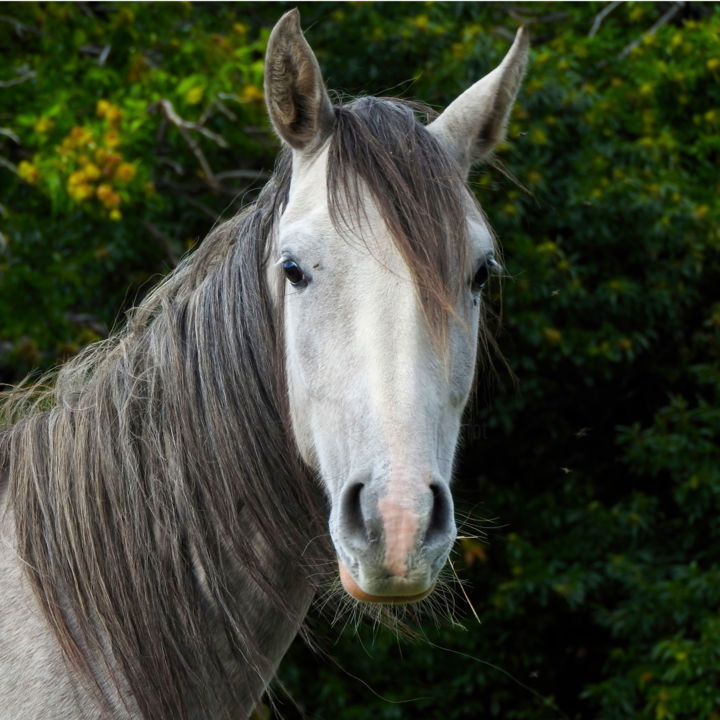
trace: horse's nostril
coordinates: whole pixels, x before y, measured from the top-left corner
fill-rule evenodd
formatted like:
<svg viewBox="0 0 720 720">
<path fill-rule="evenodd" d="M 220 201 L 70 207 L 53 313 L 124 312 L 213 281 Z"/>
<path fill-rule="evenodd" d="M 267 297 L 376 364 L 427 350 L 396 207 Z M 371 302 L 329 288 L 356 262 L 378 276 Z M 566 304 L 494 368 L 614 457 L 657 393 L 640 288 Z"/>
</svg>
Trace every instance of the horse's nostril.
<svg viewBox="0 0 720 720">
<path fill-rule="evenodd" d="M 363 515 L 361 503 L 361 495 L 364 487 L 363 483 L 358 482 L 350 484 L 344 491 L 342 499 L 341 514 L 343 521 L 343 527 L 344 533 L 349 540 L 366 545 L 368 541 L 368 537 L 366 525 Z"/>
<path fill-rule="evenodd" d="M 425 536 L 425 543 L 429 546 L 440 543 L 446 543 L 448 536 L 453 530 L 453 508 L 449 490 L 446 486 L 439 483 L 431 483 L 430 488 L 433 495 L 433 505 L 428 525 Z"/>
</svg>

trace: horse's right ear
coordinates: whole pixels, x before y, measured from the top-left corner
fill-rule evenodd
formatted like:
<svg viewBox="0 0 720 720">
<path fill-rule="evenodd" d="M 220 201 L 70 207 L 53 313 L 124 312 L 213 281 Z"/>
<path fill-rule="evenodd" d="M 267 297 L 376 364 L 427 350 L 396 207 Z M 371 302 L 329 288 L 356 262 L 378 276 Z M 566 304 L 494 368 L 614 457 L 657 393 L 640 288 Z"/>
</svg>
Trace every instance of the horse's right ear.
<svg viewBox="0 0 720 720">
<path fill-rule="evenodd" d="M 317 59 L 302 33 L 298 9 L 293 9 L 282 16 L 273 29 L 268 42 L 265 61 L 264 86 L 266 103 L 271 122 L 278 135 L 295 150 L 310 152 L 318 148 L 331 132 L 334 124 L 334 111 L 323 81 Z"/>
<path fill-rule="evenodd" d="M 484 159 L 504 138 L 509 117 L 521 83 L 527 61 L 529 48 L 529 34 L 524 28 L 520 28 L 510 49 L 499 66 L 468 89 L 452 102 L 440 116 L 429 125 L 428 129 L 454 158 L 463 172 L 467 173 L 473 163 Z"/>
</svg>

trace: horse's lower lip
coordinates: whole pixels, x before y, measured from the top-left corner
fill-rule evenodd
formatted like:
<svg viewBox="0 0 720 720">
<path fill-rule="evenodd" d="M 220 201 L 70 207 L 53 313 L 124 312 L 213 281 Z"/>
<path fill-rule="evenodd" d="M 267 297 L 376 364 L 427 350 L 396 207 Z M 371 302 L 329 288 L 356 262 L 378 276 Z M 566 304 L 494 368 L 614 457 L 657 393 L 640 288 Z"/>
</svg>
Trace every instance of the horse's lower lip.
<svg viewBox="0 0 720 720">
<path fill-rule="evenodd" d="M 371 603 L 392 603 L 396 604 L 417 602 L 428 596 L 434 588 L 434 584 L 432 584 L 425 590 L 419 593 L 404 595 L 400 594 L 390 595 L 377 595 L 368 593 L 362 590 L 343 563 L 339 561 L 339 569 L 341 581 L 346 592 L 359 601 Z"/>
</svg>

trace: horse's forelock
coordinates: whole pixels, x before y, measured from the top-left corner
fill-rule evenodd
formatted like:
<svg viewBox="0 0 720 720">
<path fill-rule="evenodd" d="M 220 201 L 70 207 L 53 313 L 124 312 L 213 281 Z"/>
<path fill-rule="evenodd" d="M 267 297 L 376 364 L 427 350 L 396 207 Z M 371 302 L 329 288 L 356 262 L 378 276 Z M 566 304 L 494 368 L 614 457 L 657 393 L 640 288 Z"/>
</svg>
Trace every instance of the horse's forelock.
<svg viewBox="0 0 720 720">
<path fill-rule="evenodd" d="M 367 190 L 382 216 L 394 243 L 408 267 L 417 287 L 422 308 L 435 337 L 444 337 L 449 315 L 453 312 L 466 272 L 467 235 L 466 210 L 462 194 L 464 180 L 454 162 L 417 118 L 417 114 L 432 117 L 433 111 L 425 106 L 393 99 L 365 97 L 336 108 L 336 128 L 329 145 L 328 170 L 328 191 L 331 216 L 337 226 L 353 226 L 362 215 Z"/>
</svg>

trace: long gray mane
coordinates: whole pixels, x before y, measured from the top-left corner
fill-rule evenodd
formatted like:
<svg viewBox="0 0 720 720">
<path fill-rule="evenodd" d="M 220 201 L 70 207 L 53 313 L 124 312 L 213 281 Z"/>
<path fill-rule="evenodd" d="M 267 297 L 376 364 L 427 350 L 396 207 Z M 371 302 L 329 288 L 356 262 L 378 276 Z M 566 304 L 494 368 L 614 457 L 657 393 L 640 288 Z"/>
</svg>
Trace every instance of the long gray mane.
<svg viewBox="0 0 720 720">
<path fill-rule="evenodd" d="M 227 674 L 210 627 L 210 616 L 223 627 L 227 649 L 250 673 L 269 674 L 264 652 L 227 579 L 243 567 L 267 601 L 288 617 L 297 613 L 276 586 L 279 571 L 331 560 L 325 498 L 299 460 L 288 420 L 281 316 L 267 285 L 266 268 L 276 224 L 290 186 L 290 153 L 282 152 L 272 177 L 254 204 L 218 228 L 130 313 L 125 330 L 88 348 L 40 385 L 9 392 L 3 404 L 4 427 L 0 434 L 0 462 L 16 524 L 18 548 L 39 603 L 69 661 L 102 695 L 102 676 L 115 666 L 145 719 L 187 718 L 187 707 L 209 708 L 208 687 L 224 683 L 229 698 L 238 694 L 238 678 Z M 417 108 L 395 101 L 366 98 L 336 109 L 337 128 L 330 141 L 328 192 L 336 225 L 352 226 L 368 189 L 414 275 L 429 322 L 441 326 L 464 277 L 465 230 L 458 169 L 414 116 Z M 311 570 L 300 572 L 298 582 L 310 583 Z"/>
</svg>

